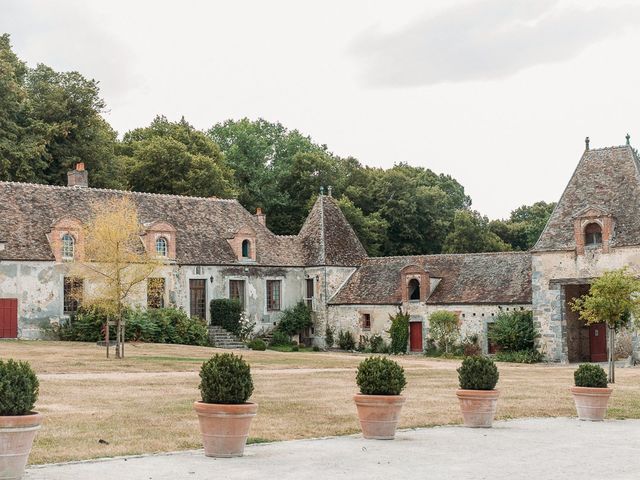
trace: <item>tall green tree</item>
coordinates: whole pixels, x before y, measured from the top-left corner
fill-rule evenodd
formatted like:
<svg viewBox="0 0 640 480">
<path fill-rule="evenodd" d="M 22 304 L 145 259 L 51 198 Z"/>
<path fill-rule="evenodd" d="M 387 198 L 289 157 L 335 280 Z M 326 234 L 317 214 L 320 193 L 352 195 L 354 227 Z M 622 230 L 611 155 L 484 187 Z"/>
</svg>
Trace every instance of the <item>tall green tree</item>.
<svg viewBox="0 0 640 480">
<path fill-rule="evenodd" d="M 57 72 L 41 63 L 34 69 L 27 68 L 12 51 L 8 34 L 0 37 L 0 175 L 2 179 L 62 185 L 66 184 L 66 173 L 77 162 L 83 161 L 91 171 L 91 185 L 105 187 L 122 187 L 123 183 L 115 156 L 116 133 L 100 115 L 106 105 L 100 96 L 98 82 L 86 79 L 78 72 Z"/>
<path fill-rule="evenodd" d="M 489 228 L 489 223 L 488 218 L 475 211 L 467 210 L 459 210 L 455 215 L 452 231 L 446 237 L 443 248 L 443 253 L 460 253 L 493 252 L 506 251 L 511 250 L 511 246 L 503 241 L 494 233 Z"/>
<path fill-rule="evenodd" d="M 217 144 L 188 123 L 184 118 L 177 122 L 171 122 L 162 116 L 157 116 L 149 126 L 136 129 L 126 133 L 118 150 L 127 165 L 128 183 L 132 190 L 146 192 L 189 195 L 209 197 L 214 196 L 226 198 L 234 196 L 235 188 L 232 169 L 228 166 Z"/>
<path fill-rule="evenodd" d="M 511 217 L 507 220 L 493 220 L 489 225 L 490 230 L 500 237 L 504 242 L 510 244 L 514 250 L 520 250 L 525 251 L 533 247 L 543 230 L 556 204 L 541 201 L 530 205 L 524 205 L 511 212 Z"/>
</svg>

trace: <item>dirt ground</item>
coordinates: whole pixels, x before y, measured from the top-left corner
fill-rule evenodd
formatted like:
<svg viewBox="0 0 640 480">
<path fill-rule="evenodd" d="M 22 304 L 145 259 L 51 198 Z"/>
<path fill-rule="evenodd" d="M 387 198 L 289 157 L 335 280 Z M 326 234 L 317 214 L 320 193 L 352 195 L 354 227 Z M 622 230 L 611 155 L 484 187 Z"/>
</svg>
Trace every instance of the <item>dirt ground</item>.
<svg viewBox="0 0 640 480">
<path fill-rule="evenodd" d="M 199 398 L 198 373 L 201 363 L 220 350 L 206 347 L 142 344 L 127 344 L 125 360 L 104 359 L 104 349 L 93 344 L 34 341 L 0 341 L 0 358 L 11 358 L 30 361 L 40 378 L 40 398 L 36 407 L 46 418 L 31 455 L 30 463 L 46 463 L 120 455 L 160 452 L 199 448 L 200 438 L 192 403 Z M 319 437 L 354 433 L 360 430 L 351 396 L 356 393 L 355 370 L 363 355 L 336 353 L 273 352 L 241 351 L 242 355 L 251 363 L 255 386 L 252 401 L 259 403 L 259 411 L 251 430 L 251 442 Z M 569 391 L 575 366 L 502 364 L 498 364 L 500 372 L 498 418 L 574 416 L 575 412 Z M 405 368 L 408 384 L 404 393 L 407 399 L 402 415 L 401 427 L 418 427 L 460 423 L 460 417 L 456 397 L 458 360 L 439 360 L 418 356 L 393 357 Z M 617 379 L 608 414 L 609 418 L 640 418 L 640 368 L 617 369 Z"/>
</svg>

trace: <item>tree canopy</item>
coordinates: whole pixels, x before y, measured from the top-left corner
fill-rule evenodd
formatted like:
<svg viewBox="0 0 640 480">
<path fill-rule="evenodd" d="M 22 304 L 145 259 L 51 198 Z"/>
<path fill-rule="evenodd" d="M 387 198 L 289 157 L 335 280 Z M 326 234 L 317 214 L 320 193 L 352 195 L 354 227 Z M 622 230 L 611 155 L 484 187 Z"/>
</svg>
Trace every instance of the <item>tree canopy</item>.
<svg viewBox="0 0 640 480">
<path fill-rule="evenodd" d="M 388 169 L 364 166 L 354 157 L 340 157 L 307 135 L 276 122 L 243 118 L 216 123 L 206 131 L 198 130 L 183 118 L 176 122 L 159 115 L 149 125 L 125 132 L 121 139 L 102 116 L 107 107 L 100 94 L 99 82 L 76 72 L 58 72 L 42 63 L 31 69 L 13 52 L 9 35 L 0 35 L 0 180 L 18 181 L 65 185 L 67 172 L 78 162 L 84 162 L 90 173 L 90 186 L 147 192 L 229 198 L 235 198 L 252 213 L 260 206 L 267 215 L 267 225 L 275 234 L 297 234 L 322 187 L 330 186 L 342 210 L 370 255 L 403 255 L 448 252 L 455 253 L 530 249 L 541 232 L 555 204 L 540 202 L 515 209 L 508 220 L 489 220 L 471 208 L 471 200 L 460 183 L 450 176 L 400 161 Z"/>
</svg>

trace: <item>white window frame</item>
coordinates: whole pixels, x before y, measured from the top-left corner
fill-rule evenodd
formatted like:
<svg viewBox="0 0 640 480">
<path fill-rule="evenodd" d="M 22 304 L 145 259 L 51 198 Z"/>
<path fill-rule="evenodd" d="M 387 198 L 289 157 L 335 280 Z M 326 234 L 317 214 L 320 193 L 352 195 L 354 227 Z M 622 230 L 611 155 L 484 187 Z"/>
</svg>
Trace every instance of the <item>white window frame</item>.
<svg viewBox="0 0 640 480">
<path fill-rule="evenodd" d="M 155 246 L 156 254 L 160 257 L 164 258 L 168 257 L 169 246 L 167 238 L 163 236 L 161 236 L 157 238 L 155 242 Z M 162 252 L 158 245 L 163 245 L 162 249 L 163 251 Z"/>
<path fill-rule="evenodd" d="M 73 260 L 75 257 L 75 251 L 76 241 L 74 236 L 67 232 L 62 235 L 61 240 L 61 256 L 63 260 Z"/>
</svg>

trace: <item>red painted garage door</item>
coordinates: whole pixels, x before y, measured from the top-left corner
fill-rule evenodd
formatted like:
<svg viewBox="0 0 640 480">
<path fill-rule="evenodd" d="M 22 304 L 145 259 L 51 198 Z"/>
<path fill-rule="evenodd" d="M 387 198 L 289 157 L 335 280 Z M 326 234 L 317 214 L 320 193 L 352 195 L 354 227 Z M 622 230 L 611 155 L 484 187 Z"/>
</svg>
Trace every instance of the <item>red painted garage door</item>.
<svg viewBox="0 0 640 480">
<path fill-rule="evenodd" d="M 17 299 L 0 299 L 0 338 L 17 338 L 17 305 L 18 307 Z"/>
</svg>

